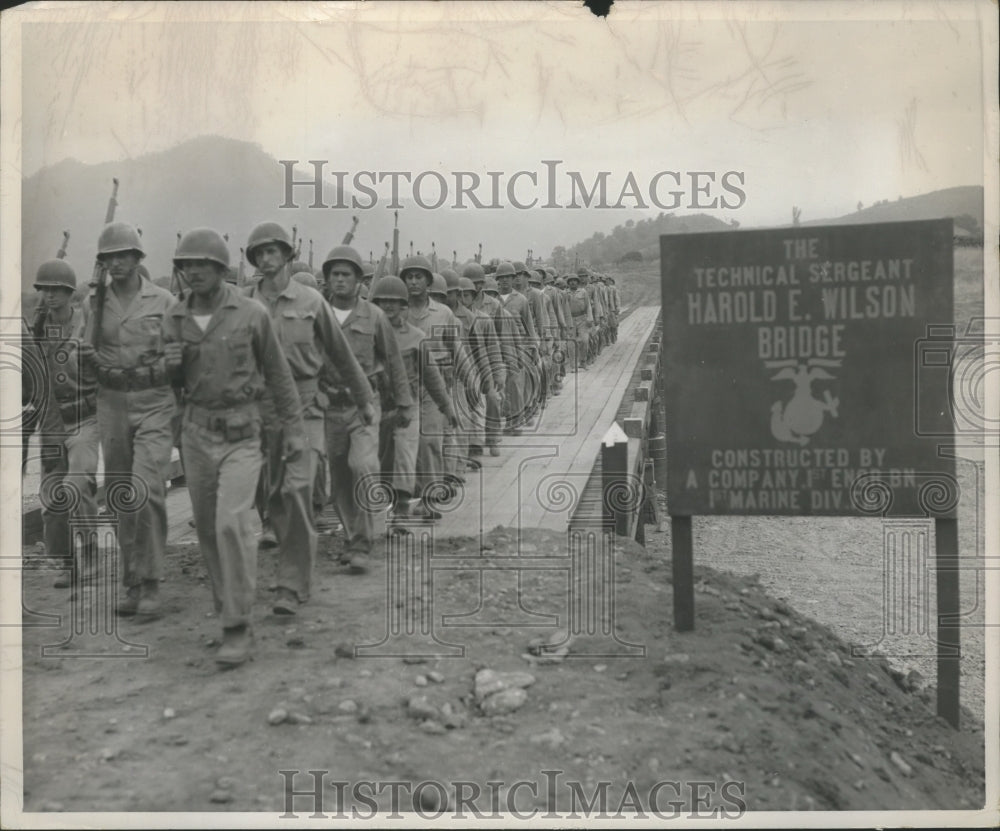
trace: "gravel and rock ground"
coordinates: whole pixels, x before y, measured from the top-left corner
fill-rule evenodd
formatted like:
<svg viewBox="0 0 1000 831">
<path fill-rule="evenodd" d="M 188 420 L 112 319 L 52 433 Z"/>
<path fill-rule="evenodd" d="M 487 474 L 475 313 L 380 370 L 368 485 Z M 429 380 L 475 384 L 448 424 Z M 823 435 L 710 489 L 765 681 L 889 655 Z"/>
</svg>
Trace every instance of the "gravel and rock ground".
<svg viewBox="0 0 1000 831">
<path fill-rule="evenodd" d="M 335 817 L 339 809 L 431 812 L 482 789 L 471 804 L 487 816 L 491 811 L 568 812 L 589 816 L 657 807 L 663 816 L 735 816 L 742 810 L 977 809 L 984 803 L 984 739 L 981 718 L 966 709 L 961 733 L 935 717 L 933 688 L 900 662 L 854 655 L 847 641 L 796 608 L 803 604 L 769 594 L 759 577 L 712 570 L 696 552 L 696 630 L 674 633 L 668 533 L 648 525 L 647 547 L 619 542 L 615 558 L 614 631 L 619 641 L 644 647 L 639 657 L 597 635 L 567 637 L 568 577 L 558 570 L 514 573 L 490 567 L 505 555 L 565 557 L 566 538 L 549 532 L 495 528 L 483 538 L 436 542 L 433 555 L 474 557 L 482 569 L 440 569 L 416 590 L 422 621 L 476 612 L 476 624 L 434 629 L 444 642 L 465 646 L 460 657 L 355 657 L 354 646 L 382 641 L 390 622 L 385 561 L 361 577 L 337 574 L 332 561 L 340 542 L 323 536 L 316 595 L 294 618 L 273 616 L 268 601 L 273 558 L 262 553 L 254 662 L 222 673 L 212 661 L 220 630 L 196 547 L 172 547 L 164 584 L 167 616 L 147 624 L 119 620 L 116 636 L 87 631 L 44 656 L 41 648 L 67 639 L 74 608 L 34 549 L 25 551 L 24 603 L 32 612 L 63 615 L 62 627 L 28 627 L 24 633 L 23 709 L 25 810 L 39 811 L 286 811 L 286 783 L 299 791 L 312 789 L 309 771 L 324 771 L 324 812 Z M 104 651 L 114 641 L 117 657 L 72 657 L 83 644 Z M 293 810 L 306 817 L 314 810 L 311 798 L 296 797 Z M 763 550 L 743 535 L 743 549 Z"/>
</svg>

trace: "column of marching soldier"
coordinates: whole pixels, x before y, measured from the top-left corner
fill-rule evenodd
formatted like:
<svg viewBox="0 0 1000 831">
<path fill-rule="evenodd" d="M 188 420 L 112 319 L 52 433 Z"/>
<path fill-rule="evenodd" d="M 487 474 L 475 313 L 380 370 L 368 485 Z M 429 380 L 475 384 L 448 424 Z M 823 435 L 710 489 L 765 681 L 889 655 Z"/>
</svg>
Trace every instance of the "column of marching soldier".
<svg viewBox="0 0 1000 831">
<path fill-rule="evenodd" d="M 173 446 L 179 446 L 196 531 L 224 634 L 215 659 L 221 667 L 240 665 L 251 655 L 258 545 L 252 520 L 255 506 L 278 549 L 274 614 L 292 614 L 309 599 L 317 547 L 317 518 L 331 500 L 345 533 L 341 571 L 361 575 L 375 544 L 373 494 L 391 487 L 393 517 L 441 518 L 433 503 L 479 465 L 476 455 L 499 456 L 501 437 L 530 429 L 549 395 L 559 394 L 566 372 L 588 367 L 602 347 L 616 339 L 619 296 L 612 280 L 581 270 L 562 279 L 550 268 L 530 268 L 519 262 L 471 263 L 436 273 L 423 255 L 404 260 L 399 275 L 372 280 L 372 268 L 348 245 L 335 246 L 315 273 L 294 258 L 293 240 L 281 225 L 268 221 L 253 228 L 244 251 L 257 272 L 245 286 L 235 285 L 226 240 L 207 227 L 184 234 L 174 253 L 174 276 L 150 281 L 140 234 L 128 223 L 112 222 L 97 241 L 100 276 L 79 308 L 72 304 L 77 278 L 65 259 L 48 260 L 36 272 L 41 307 L 28 342 L 45 357 L 50 402 L 41 418 L 43 535 L 48 555 L 71 564 L 56 586 L 85 585 L 96 578 L 96 550 L 70 539 L 70 517 L 96 517 L 98 442 L 103 450 L 106 488 L 134 488 L 134 506 L 117 513 L 123 587 L 115 613 L 141 620 L 158 619 L 167 530 L 166 483 Z M 77 496 L 70 508 L 52 493 L 70 487 Z"/>
</svg>

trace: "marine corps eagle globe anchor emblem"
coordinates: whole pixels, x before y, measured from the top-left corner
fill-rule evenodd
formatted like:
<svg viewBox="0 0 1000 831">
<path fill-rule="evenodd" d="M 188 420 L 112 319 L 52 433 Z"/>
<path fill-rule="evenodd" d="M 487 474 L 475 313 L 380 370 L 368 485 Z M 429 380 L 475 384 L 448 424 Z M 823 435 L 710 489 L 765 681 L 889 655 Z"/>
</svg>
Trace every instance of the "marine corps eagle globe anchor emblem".
<svg viewBox="0 0 1000 831">
<path fill-rule="evenodd" d="M 767 370 L 780 370 L 770 378 L 774 381 L 789 380 L 795 384 L 794 394 L 788 402 L 777 401 L 772 404 L 770 424 L 772 435 L 780 441 L 794 443 L 804 446 L 809 442 L 809 437 L 820 430 L 827 412 L 833 417 L 838 417 L 839 398 L 834 397 L 828 389 L 824 390 L 822 400 L 813 396 L 812 385 L 814 381 L 836 380 L 825 368 L 838 368 L 842 361 L 814 358 L 803 364 L 793 360 L 765 361 Z"/>
</svg>

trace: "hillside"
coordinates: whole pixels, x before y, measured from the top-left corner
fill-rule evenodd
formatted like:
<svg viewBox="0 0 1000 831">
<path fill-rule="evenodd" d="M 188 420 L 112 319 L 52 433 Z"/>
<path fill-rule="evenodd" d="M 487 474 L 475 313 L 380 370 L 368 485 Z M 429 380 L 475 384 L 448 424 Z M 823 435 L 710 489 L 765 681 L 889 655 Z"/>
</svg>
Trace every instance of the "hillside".
<svg viewBox="0 0 1000 831">
<path fill-rule="evenodd" d="M 30 291 L 36 266 L 55 255 L 65 229 L 71 232 L 67 258 L 86 279 L 92 266 L 113 177 L 121 181 L 117 217 L 142 227 L 149 254 L 147 264 L 154 276 L 169 273 L 177 232 L 206 224 L 230 235 L 231 254 L 235 263 L 250 229 L 263 219 L 276 219 L 299 230 L 306 259 L 309 239 L 314 239 L 314 263 L 318 265 L 329 248 L 340 243 L 355 214 L 361 219 L 354 243 L 363 254 L 379 256 L 392 236 L 392 213 L 386 199 L 367 211 L 344 208 L 310 209 L 307 189 L 296 190 L 299 209 L 279 209 L 284 199 L 284 168 L 258 145 L 215 136 L 200 136 L 162 152 L 117 162 L 89 165 L 70 159 L 41 170 L 22 182 L 22 289 Z M 622 210 L 546 211 L 540 223 L 538 211 L 427 210 L 405 200 L 400 215 L 401 250 L 406 255 L 413 240 L 415 249 L 428 251 L 433 240 L 440 257 L 449 261 L 456 250 L 459 261 L 470 259 L 482 241 L 484 257 L 525 257 L 528 249 L 564 268 L 579 262 L 597 266 L 612 265 L 627 255 L 635 261 L 658 259 L 660 235 L 720 230 L 736 227 L 710 215 L 647 214 L 633 210 L 622 224 Z M 841 217 L 805 221 L 803 225 L 882 222 L 966 215 L 981 228 L 983 220 L 983 187 L 965 186 L 873 205 Z M 323 194 L 328 204 L 335 202 L 336 186 L 328 176 Z M 311 167 L 297 172 L 297 179 L 308 179 Z M 582 240 L 569 247 L 553 242 Z M 336 160 L 331 160 L 326 170 L 337 170 Z"/>
<path fill-rule="evenodd" d="M 615 227 L 610 233 L 598 232 L 589 238 L 569 248 L 557 247 L 553 252 L 553 258 L 558 266 L 572 266 L 578 262 L 599 267 L 615 264 L 626 266 L 631 262 L 646 262 L 659 259 L 659 235 L 664 234 L 693 233 L 733 229 L 740 227 L 703 214 L 681 215 L 659 213 L 658 217 L 636 221 L 630 220 Z M 884 201 L 843 216 L 801 222 L 802 227 L 811 226 L 892 222 L 952 217 L 956 219 L 956 231 L 962 233 L 961 227 L 966 225 L 965 234 L 981 238 L 984 217 L 983 188 L 978 185 L 950 188 L 907 198 L 901 198 L 894 202 Z"/>
<path fill-rule="evenodd" d="M 314 240 L 314 264 L 318 266 L 329 249 L 340 243 L 355 214 L 360 220 L 354 243 L 366 258 L 371 251 L 378 257 L 392 238 L 393 217 L 386 198 L 368 211 L 346 208 L 312 209 L 309 189 L 296 189 L 297 210 L 278 208 L 284 202 L 284 168 L 258 145 L 215 136 L 202 136 L 160 152 L 118 162 L 89 165 L 70 159 L 41 170 L 22 182 L 22 289 L 30 291 L 36 266 L 57 253 L 65 229 L 71 233 L 67 259 L 79 271 L 89 276 L 114 176 L 121 181 L 117 219 L 129 221 L 143 228 L 148 251 L 147 265 L 154 276 L 169 273 L 177 232 L 207 225 L 230 235 L 231 255 L 235 263 L 251 227 L 268 218 L 298 227 L 306 259 L 309 238 Z M 415 250 L 429 251 L 432 240 L 440 257 L 450 261 L 455 250 L 461 262 L 471 259 L 481 241 L 485 257 L 525 257 L 528 249 L 546 256 L 554 243 L 564 239 L 578 239 L 621 218 L 622 210 L 546 210 L 544 223 L 539 223 L 538 212 L 506 208 L 499 211 L 459 210 L 446 207 L 430 211 L 404 199 L 399 221 L 402 254 L 408 253 L 412 240 Z M 323 190 L 326 205 L 336 201 L 334 178 L 328 177 Z M 297 180 L 310 179 L 313 169 L 306 163 L 296 174 Z M 325 168 L 330 172 L 339 169 L 335 158 Z"/>
<path fill-rule="evenodd" d="M 909 221 L 949 217 L 960 217 L 967 215 L 974 219 L 981 231 L 984 220 L 984 189 L 980 186 L 960 186 L 891 201 L 883 201 L 840 217 L 801 222 L 805 226 Z"/>
</svg>

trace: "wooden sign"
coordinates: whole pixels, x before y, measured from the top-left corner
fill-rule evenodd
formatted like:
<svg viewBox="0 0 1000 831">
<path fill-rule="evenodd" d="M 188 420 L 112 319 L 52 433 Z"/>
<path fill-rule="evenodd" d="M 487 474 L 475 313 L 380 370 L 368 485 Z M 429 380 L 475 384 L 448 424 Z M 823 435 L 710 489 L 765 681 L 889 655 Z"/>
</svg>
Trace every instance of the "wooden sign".
<svg viewBox="0 0 1000 831">
<path fill-rule="evenodd" d="M 952 331 L 953 270 L 951 220 L 721 232 L 661 237 L 665 401 L 668 466 L 668 512 L 679 517 L 703 514 L 954 516 L 955 501 L 946 495 L 954 481 L 953 460 L 938 457 L 938 443 L 952 431 L 948 403 L 948 367 L 926 360 L 928 333 Z"/>
</svg>

